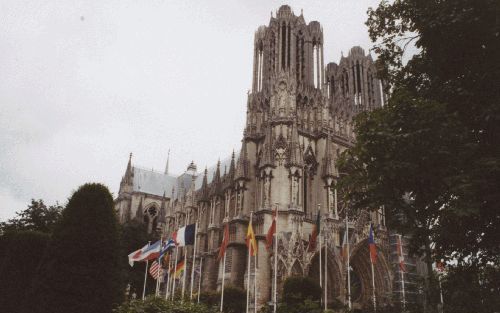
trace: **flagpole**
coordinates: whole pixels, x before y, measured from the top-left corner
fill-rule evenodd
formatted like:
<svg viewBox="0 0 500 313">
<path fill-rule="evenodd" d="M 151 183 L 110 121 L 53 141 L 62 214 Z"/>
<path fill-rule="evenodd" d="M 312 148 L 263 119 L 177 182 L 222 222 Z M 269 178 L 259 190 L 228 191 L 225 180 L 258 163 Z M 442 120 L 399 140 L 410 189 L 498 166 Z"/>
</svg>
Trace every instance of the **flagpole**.
<svg viewBox="0 0 500 313">
<path fill-rule="evenodd" d="M 175 259 L 173 273 L 172 292 L 172 301 L 174 301 L 176 280 L 176 273 L 178 262 L 178 245 L 176 236 L 173 236 L 174 238 L 176 250 L 175 253 Z M 174 228 L 177 227 L 178 227 L 178 219 L 177 214 L 175 217 Z M 177 230 L 175 230 L 174 232 L 176 235 Z"/>
<path fill-rule="evenodd" d="M 325 237 L 324 243 L 325 241 L 325 280 L 324 287 L 325 285 L 324 296 L 324 302 L 325 300 L 324 307 L 326 312 L 327 308 L 327 301 L 328 303 L 327 294 L 328 283 L 327 285 L 328 277 L 328 272 L 327 267 L 328 259 L 327 261 L 328 249 L 328 239 L 327 241 Z M 324 231 L 323 234 L 324 236 Z"/>
<path fill-rule="evenodd" d="M 322 289 L 323 285 L 322 268 L 322 237 L 320 233 L 321 233 L 319 228 L 318 238 L 319 236 L 319 270 L 320 286 Z M 321 215 L 321 206 L 322 205 L 318 204 L 318 215 Z M 321 300 L 323 300 L 322 296 L 321 298 L 320 296 Z M 321 219 L 321 217 L 318 218 Z"/>
<path fill-rule="evenodd" d="M 405 311 L 406 304 L 405 295 L 405 289 L 404 272 L 400 265 L 401 280 L 402 292 L 402 299 L 403 311 Z M 402 239 L 402 235 L 398 235 L 399 237 L 399 246 L 400 250 L 399 252 L 401 256 L 403 256 Z"/>
<path fill-rule="evenodd" d="M 374 313 L 375 311 L 376 313 L 376 303 L 375 286 L 374 269 L 374 265 L 372 260 L 370 260 L 371 265 L 372 279 L 373 300 Z"/>
<path fill-rule="evenodd" d="M 175 257 L 173 278 L 172 289 L 172 301 L 174 301 L 175 292 L 176 284 L 176 273 L 178 262 L 178 249 L 179 249 L 176 242 L 176 248 Z"/>
<path fill-rule="evenodd" d="M 157 260 L 158 264 L 158 274 L 156 277 L 156 285 L 155 296 L 158 296 L 159 294 L 160 277 L 161 267 L 160 260 L 162 248 L 163 240 L 162 242 L 162 238 L 160 235 L 160 251 L 159 256 Z"/>
<path fill-rule="evenodd" d="M 168 300 L 170 289 L 170 281 L 171 275 L 170 275 L 172 259 L 171 261 L 171 256 L 170 254 L 167 268 L 167 280 L 166 287 L 165 300 Z"/>
<path fill-rule="evenodd" d="M 145 298 L 146 285 L 147 279 L 148 266 L 149 262 L 148 259 L 146 262 L 146 266 L 144 280 L 143 292 L 142 297 L 143 302 Z M 150 240 L 148 243 L 148 248 L 150 245 Z"/>
<path fill-rule="evenodd" d="M 346 233 L 347 255 L 347 287 L 348 303 L 348 307 L 350 311 L 352 309 L 351 294 L 350 270 L 350 251 L 349 234 L 348 215 L 347 206 L 345 209 L 345 213 Z"/>
<path fill-rule="evenodd" d="M 203 257 L 201 257 L 200 260 L 200 268 L 199 279 L 198 286 L 197 303 L 201 302 L 200 301 L 201 284 L 202 274 L 202 269 L 203 261 Z"/>
<path fill-rule="evenodd" d="M 255 255 L 254 258 L 254 313 L 257 313 L 257 292 L 256 281 L 257 259 L 257 255 Z"/>
<path fill-rule="evenodd" d="M 226 253 L 224 251 L 223 266 L 222 276 L 221 291 L 221 299 L 220 312 L 224 311 L 223 310 L 223 304 L 224 292 L 225 274 L 226 257 Z"/>
<path fill-rule="evenodd" d="M 247 296 L 246 309 L 246 313 L 249 313 L 249 303 L 250 283 L 250 270 L 251 256 L 251 252 L 252 242 L 249 242 L 248 247 L 248 251 L 247 278 Z M 250 212 L 249 225 L 251 225 L 252 221 L 253 212 Z"/>
<path fill-rule="evenodd" d="M 275 233 L 274 254 L 274 284 L 273 305 L 273 312 L 276 313 L 277 307 L 277 280 L 278 264 L 277 260 L 278 254 L 278 214 L 278 203 L 276 203 L 276 207 L 275 226 L 276 226 Z"/>
<path fill-rule="evenodd" d="M 190 294 L 190 299 L 191 301 L 193 296 L 194 278 L 195 269 L 196 257 L 197 239 L 197 234 L 198 220 L 195 224 L 195 234 L 193 250 L 193 254 L 192 267 L 191 275 Z"/>
<path fill-rule="evenodd" d="M 184 251 L 184 264 L 183 279 L 181 295 L 182 296 L 181 300 L 182 302 L 184 301 L 185 289 L 186 278 L 187 266 L 187 246 L 185 245 L 183 249 Z M 184 227 L 187 227 L 188 223 L 189 223 L 190 211 L 188 210 L 187 216 L 186 218 Z"/>
</svg>

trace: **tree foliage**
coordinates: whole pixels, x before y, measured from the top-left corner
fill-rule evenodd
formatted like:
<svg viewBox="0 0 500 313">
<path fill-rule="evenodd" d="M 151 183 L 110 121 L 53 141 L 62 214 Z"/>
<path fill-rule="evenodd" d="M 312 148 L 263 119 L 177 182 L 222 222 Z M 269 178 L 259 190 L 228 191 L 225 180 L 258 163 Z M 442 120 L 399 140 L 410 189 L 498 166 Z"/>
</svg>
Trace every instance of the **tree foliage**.
<svg viewBox="0 0 500 313">
<path fill-rule="evenodd" d="M 390 96 L 386 107 L 359 115 L 355 122 L 357 143 L 340 158 L 339 165 L 346 174 L 339 182 L 345 196 L 356 209 L 385 207 L 388 225 L 395 229 L 411 236 L 412 251 L 419 253 L 426 249 L 429 265 L 431 242 L 433 246 L 433 257 L 437 259 L 453 259 L 461 263 L 485 264 L 489 262 L 498 263 L 500 252 L 498 237 L 500 230 L 500 143 L 500 89 L 497 84 L 500 80 L 498 3 L 493 0 L 451 0 L 437 1 L 397 0 L 391 3 L 384 1 L 375 9 L 369 10 L 368 26 L 371 39 L 376 43 L 374 50 L 379 54 L 380 76 L 386 81 Z M 405 52 L 413 43 L 418 51 L 407 63 L 403 62 Z"/>
<path fill-rule="evenodd" d="M 0 236 L 2 256 L 0 256 L 0 312 L 5 312 L 16 313 L 25 312 L 23 303 L 31 302 L 33 300 L 27 295 L 27 291 L 30 288 L 41 258 L 50 239 L 49 235 L 45 233 L 34 231 L 12 231 Z"/>
<path fill-rule="evenodd" d="M 303 302 L 307 299 L 314 301 L 320 301 L 322 294 L 322 290 L 318 282 L 313 279 L 308 277 L 298 276 L 292 276 L 287 278 L 284 282 L 283 291 L 283 302 L 291 305 Z"/>
<path fill-rule="evenodd" d="M 198 304 L 187 301 L 166 301 L 165 299 L 156 297 L 149 297 L 144 300 L 146 301 L 138 300 L 133 300 L 129 302 L 125 302 L 113 311 L 115 313 L 176 313 L 213 313 L 220 312 L 214 307 L 212 307 L 205 304 Z"/>
<path fill-rule="evenodd" d="M 133 293 L 138 297 L 142 297 L 144 279 L 144 275 L 146 264 L 145 262 L 135 262 L 132 268 L 128 262 L 128 254 L 144 246 L 149 240 L 153 243 L 153 239 L 147 234 L 146 226 L 142 223 L 133 220 L 121 226 L 121 234 L 120 238 L 121 246 L 121 251 L 120 266 L 122 269 L 122 280 L 131 285 L 129 292 L 131 297 Z M 147 294 L 154 292 L 155 286 L 152 279 L 147 280 L 151 283 L 147 285 Z"/>
<path fill-rule="evenodd" d="M 35 279 L 31 295 L 35 299 L 36 306 L 31 308 L 31 312 L 50 313 L 64 312 L 85 313 L 90 312 L 101 313 L 109 313 L 114 305 L 122 301 L 124 288 L 120 278 L 120 249 L 118 221 L 113 208 L 113 200 L 108 188 L 100 184 L 84 184 L 71 197 L 63 213 L 61 222 L 55 228 L 51 242 L 45 254 L 40 268 Z"/>
<path fill-rule="evenodd" d="M 224 287 L 224 299 L 223 312 L 230 313 L 235 313 L 244 312 L 246 308 L 246 291 L 240 288 L 230 285 Z M 200 302 L 211 307 L 220 307 L 221 292 L 207 291 L 209 292 L 202 292 L 200 295 Z"/>
<path fill-rule="evenodd" d="M 462 313 L 468 313 L 472 312 L 479 313 L 485 313 L 496 312 L 500 307 L 500 269 L 495 266 L 480 267 L 468 265 L 466 266 L 458 266 L 450 267 L 444 276 L 442 285 L 443 289 L 445 306 L 445 312 Z"/>
<path fill-rule="evenodd" d="M 37 231 L 47 233 L 51 233 L 61 216 L 61 212 L 63 208 L 59 204 L 48 206 L 44 203 L 42 199 L 36 200 L 32 198 L 31 202 L 25 210 L 16 213 L 16 217 L 5 222 L 0 222 L 0 234 L 10 231 Z"/>
</svg>

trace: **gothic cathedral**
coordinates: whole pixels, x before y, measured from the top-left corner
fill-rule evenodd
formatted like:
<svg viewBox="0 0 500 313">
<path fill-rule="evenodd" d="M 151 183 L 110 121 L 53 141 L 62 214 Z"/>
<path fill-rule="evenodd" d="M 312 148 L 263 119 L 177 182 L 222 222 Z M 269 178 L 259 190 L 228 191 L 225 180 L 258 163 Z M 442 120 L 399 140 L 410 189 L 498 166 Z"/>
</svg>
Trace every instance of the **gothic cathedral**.
<svg viewBox="0 0 500 313">
<path fill-rule="evenodd" d="M 198 222 L 196 262 L 197 268 L 202 260 L 201 290 L 214 290 L 221 287 L 223 265 L 217 259 L 225 222 L 229 224 L 229 243 L 226 254 L 225 283 L 247 289 L 247 278 L 257 282 L 255 295 L 257 306 L 261 307 L 271 301 L 274 271 L 278 271 L 278 288 L 281 289 L 284 279 L 294 275 L 309 276 L 319 281 L 320 249 L 326 273 L 322 278 L 322 284 L 327 285 L 328 301 L 347 302 L 347 270 L 341 252 L 341 246 L 347 226 L 349 232 L 351 279 L 351 297 L 354 308 L 370 307 L 374 291 L 380 305 L 399 300 L 399 272 L 394 234 L 385 227 L 383 208 L 376 212 L 363 212 L 351 217 L 345 223 L 346 205 L 337 199 L 336 181 L 339 175 L 335 162 L 341 152 L 351 147 L 356 139 L 352 125 L 353 118 L 360 112 L 381 107 L 385 101 L 382 84 L 377 78 L 372 57 L 359 47 L 352 47 L 347 56 L 342 56 L 339 63 L 324 64 L 323 49 L 324 38 L 321 24 L 316 21 L 306 22 L 302 14 L 296 16 L 289 6 L 283 5 L 271 18 L 268 25 L 259 27 L 254 36 L 254 57 L 252 90 L 248 95 L 246 124 L 244 129 L 241 150 L 224 161 L 198 175 L 196 165 L 192 161 L 183 175 L 175 176 L 168 173 L 168 163 L 164 173 L 132 166 L 130 158 L 114 204 L 122 222 L 137 219 L 147 224 L 149 231 L 157 231 L 168 237 L 182 225 Z M 247 251 L 245 239 L 251 211 L 258 245 L 256 264 L 251 264 L 252 271 L 247 274 Z M 266 249 L 265 235 L 272 222 L 272 210 L 278 207 L 278 266 L 274 266 L 274 252 Z M 378 252 L 378 260 L 374 268 L 375 292 L 373 288 L 369 255 L 368 236 L 370 223 L 373 224 Z M 321 217 L 322 244 L 312 251 L 307 247 L 318 212 Z M 187 267 L 190 274 L 193 249 L 189 246 Z M 406 258 L 408 271 L 415 271 L 415 263 Z M 198 287 L 199 274 L 193 282 Z"/>
</svg>

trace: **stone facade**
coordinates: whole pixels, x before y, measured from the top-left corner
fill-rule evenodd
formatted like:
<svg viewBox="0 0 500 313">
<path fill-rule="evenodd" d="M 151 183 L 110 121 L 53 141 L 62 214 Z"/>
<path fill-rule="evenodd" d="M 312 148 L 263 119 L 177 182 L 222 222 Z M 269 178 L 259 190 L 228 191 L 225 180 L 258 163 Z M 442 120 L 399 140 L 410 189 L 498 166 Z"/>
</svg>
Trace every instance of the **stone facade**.
<svg viewBox="0 0 500 313">
<path fill-rule="evenodd" d="M 255 275 L 253 262 L 250 277 L 257 275 L 257 303 L 259 307 L 271 301 L 274 253 L 265 249 L 265 235 L 272 221 L 272 209 L 278 206 L 278 287 L 281 288 L 284 278 L 293 275 L 303 275 L 319 278 L 319 250 L 308 252 L 307 246 L 318 211 L 321 216 L 323 242 L 321 246 L 323 258 L 327 255 L 327 270 L 326 281 L 329 301 L 346 299 L 346 267 L 340 256 L 340 248 L 346 225 L 345 221 L 346 205 L 337 201 L 336 181 L 339 175 L 335 162 L 340 153 L 352 146 L 355 137 L 351 121 L 358 112 L 381 107 L 385 100 L 372 58 L 361 47 L 354 47 L 338 63 L 330 63 L 324 66 L 323 51 L 324 38 L 321 25 L 316 20 L 307 24 L 302 14 L 296 16 L 287 5 L 280 7 L 267 26 L 262 26 L 255 32 L 253 78 L 252 90 L 248 95 L 247 114 L 241 149 L 238 154 L 199 175 L 193 162 L 185 173 L 177 177 L 168 174 L 168 164 L 164 174 L 135 167 L 129 161 L 115 204 L 123 223 L 134 218 L 147 223 L 150 230 L 158 230 L 169 237 L 175 229 L 189 223 L 198 222 L 197 245 L 197 267 L 203 257 L 202 290 L 214 290 L 221 287 L 222 265 L 217 259 L 224 223 L 230 223 L 230 239 L 226 260 L 226 283 L 246 288 L 247 275 L 247 251 L 245 239 L 250 213 L 254 213 L 253 223 L 258 241 L 258 253 Z M 372 281 L 367 240 L 370 221 L 374 225 L 379 254 L 375 270 L 377 303 L 388 303 L 394 294 L 393 286 L 398 276 L 390 257 L 395 251 L 385 226 L 383 210 L 371 213 L 365 212 L 349 218 L 352 277 L 352 298 L 355 308 L 371 305 Z M 190 246 L 185 253 L 192 255 Z M 220 172 L 224 162 L 226 170 Z"/>
</svg>

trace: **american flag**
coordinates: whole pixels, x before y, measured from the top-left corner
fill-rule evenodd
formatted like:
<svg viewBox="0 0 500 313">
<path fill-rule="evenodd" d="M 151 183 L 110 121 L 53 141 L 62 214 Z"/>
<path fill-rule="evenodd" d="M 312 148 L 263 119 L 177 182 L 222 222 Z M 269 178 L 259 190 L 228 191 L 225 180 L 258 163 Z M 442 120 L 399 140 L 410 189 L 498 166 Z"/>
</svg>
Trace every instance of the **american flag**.
<svg viewBox="0 0 500 313">
<path fill-rule="evenodd" d="M 161 271 L 161 269 L 158 262 L 156 261 L 154 261 L 151 265 L 150 269 L 149 270 L 150 275 L 155 279 L 158 279 L 160 275 Z"/>
</svg>

